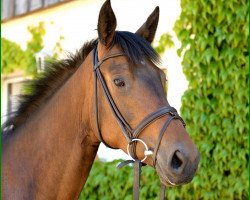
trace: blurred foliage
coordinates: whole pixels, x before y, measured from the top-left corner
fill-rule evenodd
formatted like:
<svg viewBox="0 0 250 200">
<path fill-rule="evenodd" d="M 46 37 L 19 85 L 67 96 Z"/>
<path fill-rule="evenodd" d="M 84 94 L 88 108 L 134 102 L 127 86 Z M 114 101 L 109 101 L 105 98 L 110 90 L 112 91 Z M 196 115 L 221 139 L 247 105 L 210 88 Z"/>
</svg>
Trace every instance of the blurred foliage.
<svg viewBox="0 0 250 200">
<path fill-rule="evenodd" d="M 59 36 L 58 40 L 57 40 L 53 49 L 53 54 L 54 52 L 53 57 L 53 58 L 58 59 L 60 54 L 61 52 L 62 54 L 63 50 L 61 44 L 61 43 L 64 39 L 64 37 L 63 36 Z"/>
<path fill-rule="evenodd" d="M 17 44 L 4 38 L 1 38 L 2 47 L 1 56 L 1 69 L 3 74 L 6 74 L 11 73 L 18 69 L 20 70 L 24 70 L 26 74 L 30 75 L 36 73 L 36 63 L 35 54 L 43 49 L 43 37 L 45 34 L 44 23 L 40 22 L 37 26 L 32 26 L 28 27 L 28 30 L 31 35 L 31 39 L 28 41 L 26 50 L 22 50 L 20 46 Z"/>
<path fill-rule="evenodd" d="M 1 48 L 2 46 L 1 55 L 1 70 L 3 74 L 6 74 L 11 73 L 17 69 L 22 69 L 27 66 L 27 54 L 23 51 L 19 45 L 4 38 L 1 38 Z"/>
<path fill-rule="evenodd" d="M 174 43 L 172 39 L 172 36 L 168 33 L 163 33 L 165 34 L 161 35 L 160 40 L 156 42 L 156 45 L 154 47 L 155 50 L 160 54 L 164 53 L 167 49 L 174 47 Z"/>
<path fill-rule="evenodd" d="M 248 26 L 249 22 L 248 15 L 248 0 L 239 1 L 235 0 L 228 1 L 216 0 L 207 1 L 187 0 L 181 0 L 182 13 L 174 28 L 178 38 L 182 44 L 181 48 L 177 52 L 183 56 L 183 70 L 189 83 L 188 89 L 182 97 L 182 104 L 181 113 L 187 124 L 187 129 L 201 153 L 201 160 L 198 173 L 191 184 L 181 188 L 175 195 L 175 199 L 236 199 L 248 199 L 249 176 L 248 161 L 249 163 L 248 140 L 249 96 L 248 82 L 249 72 L 248 41 L 249 31 Z"/>
<path fill-rule="evenodd" d="M 22 70 L 24 71 L 26 75 L 36 75 L 37 71 L 36 66 L 36 61 L 35 54 L 39 52 L 44 48 L 43 39 L 44 36 L 46 32 L 45 30 L 45 26 L 44 22 L 38 22 L 40 23 L 36 26 L 30 26 L 29 25 L 28 30 L 31 35 L 31 39 L 27 42 L 27 46 L 26 50 L 21 49 L 20 45 L 17 44 L 5 38 L 1 38 L 2 49 L 1 54 L 1 69 L 3 74 L 6 74 L 14 72 L 16 70 Z M 60 36 L 54 47 L 54 53 L 53 58 L 58 58 L 59 53 L 63 51 L 62 50 L 60 43 L 64 38 Z"/>
</svg>

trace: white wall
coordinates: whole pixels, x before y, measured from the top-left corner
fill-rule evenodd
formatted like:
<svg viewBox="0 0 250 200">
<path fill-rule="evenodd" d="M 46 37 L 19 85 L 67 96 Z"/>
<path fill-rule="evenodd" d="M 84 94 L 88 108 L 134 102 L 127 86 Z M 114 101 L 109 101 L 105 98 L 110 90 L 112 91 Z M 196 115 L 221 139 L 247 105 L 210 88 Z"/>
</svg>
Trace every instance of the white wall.
<svg viewBox="0 0 250 200">
<path fill-rule="evenodd" d="M 35 25 L 40 21 L 44 21 L 46 25 L 46 35 L 44 39 L 46 48 L 49 50 L 53 48 L 56 41 L 61 34 L 66 39 L 62 42 L 62 46 L 65 51 L 73 52 L 81 47 L 84 42 L 97 36 L 96 30 L 99 11 L 104 1 L 90 0 L 80 0 L 68 3 L 23 17 L 11 20 L 2 24 L 2 36 L 16 42 L 21 45 L 24 50 L 26 47 L 26 43 L 30 37 L 27 30 L 27 26 L 31 25 Z M 168 32 L 173 35 L 175 35 L 172 29 L 175 22 L 180 13 L 180 1 L 178 0 L 112 0 L 111 3 L 116 16 L 118 25 L 117 30 L 125 30 L 133 32 L 137 30 L 144 22 L 157 5 L 160 7 L 160 19 L 156 36 L 157 41 L 163 33 Z M 174 40 L 176 47 L 169 50 L 163 55 L 163 67 L 166 67 L 168 72 L 168 99 L 171 105 L 176 107 L 178 111 L 181 105 L 180 99 L 187 86 L 187 82 L 182 72 L 180 58 L 175 54 L 179 44 L 178 40 L 174 36 Z"/>
<path fill-rule="evenodd" d="M 54 26 L 47 27 L 47 36 L 44 41 L 48 45 L 52 45 L 59 34 L 65 36 L 65 40 L 63 46 L 65 50 L 70 51 L 80 47 L 83 42 L 96 36 L 96 30 L 98 14 L 101 6 L 104 1 L 88 0 L 81 1 L 73 1 L 54 8 L 38 12 L 27 16 L 12 20 L 2 24 L 2 36 L 17 42 L 24 47 L 26 46 L 26 41 L 30 38 L 26 29 L 27 25 L 36 24 L 40 21 L 43 21 L 47 23 L 54 22 Z M 163 33 L 167 31 L 172 32 L 172 28 L 176 18 L 180 13 L 179 1 L 165 0 L 113 0 L 111 3 L 117 18 L 118 24 L 118 29 L 121 30 L 136 31 L 142 24 L 158 4 L 160 7 L 160 21 L 156 37 L 158 38 Z"/>
</svg>

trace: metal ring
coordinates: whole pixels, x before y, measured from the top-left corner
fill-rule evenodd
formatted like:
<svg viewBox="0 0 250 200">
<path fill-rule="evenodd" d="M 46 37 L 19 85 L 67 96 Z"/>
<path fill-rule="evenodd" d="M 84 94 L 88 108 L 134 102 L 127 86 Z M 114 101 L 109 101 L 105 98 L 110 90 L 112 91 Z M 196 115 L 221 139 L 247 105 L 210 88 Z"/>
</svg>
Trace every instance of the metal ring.
<svg viewBox="0 0 250 200">
<path fill-rule="evenodd" d="M 135 160 L 131 155 L 129 151 L 129 148 L 130 144 L 136 141 L 140 142 L 144 145 L 145 149 L 144 154 L 145 156 L 141 161 L 141 162 L 145 161 L 148 155 L 145 155 L 145 151 L 146 152 L 150 151 L 148 149 L 148 147 L 144 141 L 140 139 L 136 138 L 132 139 L 131 141 L 127 146 L 127 152 L 130 157 L 134 160 Z"/>
</svg>

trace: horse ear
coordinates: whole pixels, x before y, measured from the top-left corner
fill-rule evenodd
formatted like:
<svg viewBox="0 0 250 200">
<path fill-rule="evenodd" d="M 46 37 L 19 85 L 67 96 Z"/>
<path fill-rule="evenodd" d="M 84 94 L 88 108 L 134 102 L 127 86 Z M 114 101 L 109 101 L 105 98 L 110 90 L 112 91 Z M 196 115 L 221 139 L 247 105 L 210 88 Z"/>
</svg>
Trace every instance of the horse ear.
<svg viewBox="0 0 250 200">
<path fill-rule="evenodd" d="M 97 26 L 99 41 L 104 45 L 107 47 L 109 47 L 109 46 L 113 40 L 114 34 L 115 34 L 116 24 L 116 18 L 112 9 L 111 5 L 110 0 L 106 0 L 106 1 L 101 8 L 99 15 L 98 22 L 98 26 Z"/>
<path fill-rule="evenodd" d="M 159 9 L 158 5 L 155 9 L 147 19 L 145 23 L 136 31 L 136 35 L 137 34 L 143 37 L 151 44 L 154 38 L 158 23 L 159 19 Z"/>
</svg>

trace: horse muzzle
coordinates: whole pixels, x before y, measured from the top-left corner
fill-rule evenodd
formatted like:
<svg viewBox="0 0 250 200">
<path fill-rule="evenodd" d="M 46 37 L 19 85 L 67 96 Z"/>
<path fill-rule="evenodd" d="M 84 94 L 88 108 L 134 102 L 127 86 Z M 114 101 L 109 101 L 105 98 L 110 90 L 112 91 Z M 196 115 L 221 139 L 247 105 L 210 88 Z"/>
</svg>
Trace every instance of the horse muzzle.
<svg viewBox="0 0 250 200">
<path fill-rule="evenodd" d="M 164 156 L 160 156 L 167 153 L 159 151 L 159 153 L 157 161 L 155 165 L 155 168 L 160 179 L 163 184 L 169 186 L 173 186 L 182 185 L 191 182 L 197 170 L 200 157 L 198 150 L 195 148 L 192 152 L 192 153 L 189 152 L 184 149 L 182 144 L 178 144 L 176 148 L 170 153 L 166 160 L 162 159 L 163 158 L 167 158 Z"/>
</svg>

